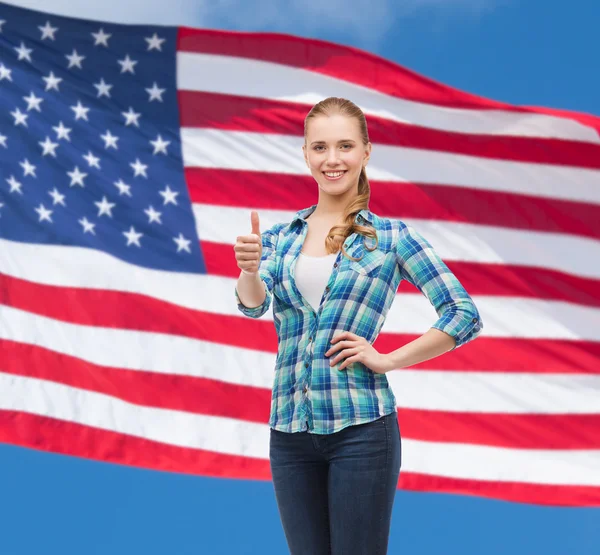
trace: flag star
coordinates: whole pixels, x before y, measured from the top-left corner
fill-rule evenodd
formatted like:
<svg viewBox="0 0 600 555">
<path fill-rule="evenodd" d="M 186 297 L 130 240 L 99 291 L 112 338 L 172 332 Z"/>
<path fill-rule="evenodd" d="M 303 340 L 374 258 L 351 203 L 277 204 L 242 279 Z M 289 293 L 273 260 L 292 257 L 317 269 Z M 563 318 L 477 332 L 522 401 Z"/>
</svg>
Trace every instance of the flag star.
<svg viewBox="0 0 600 555">
<path fill-rule="evenodd" d="M 39 222 L 41 222 L 45 220 L 52 223 L 51 215 L 53 211 L 51 210 L 46 209 L 43 204 L 42 205 L 41 202 L 39 207 L 35 209 L 39 216 Z"/>
<path fill-rule="evenodd" d="M 149 219 L 149 223 L 156 222 L 160 224 L 162 224 L 161 219 L 160 221 L 161 215 L 161 213 L 156 211 L 155 210 L 151 204 L 148 209 L 144 210 L 144 212 L 148 215 Z"/>
<path fill-rule="evenodd" d="M 121 73 L 130 72 L 135 75 L 134 67 L 138 62 L 134 60 L 133 60 L 129 57 L 128 53 L 125 58 L 122 60 L 118 60 L 118 62 L 121 66 Z"/>
<path fill-rule="evenodd" d="M 162 43 L 166 41 L 166 39 L 158 37 L 157 33 L 153 33 L 155 34 L 151 37 L 146 37 L 145 39 L 148 43 L 147 51 L 149 51 L 156 48 L 157 50 L 162 51 L 162 46 L 161 48 Z"/>
<path fill-rule="evenodd" d="M 20 194 L 23 194 L 21 190 L 22 184 L 15 179 L 11 174 L 11 177 L 7 179 L 6 180 L 10 186 L 10 193 L 17 192 Z"/>
<path fill-rule="evenodd" d="M 13 71 L 9 69 L 3 64 L 0 64 L 0 81 L 6 79 L 10 81 L 12 81 L 11 73 Z"/>
<path fill-rule="evenodd" d="M 133 112 L 133 108 L 131 107 L 130 107 L 128 112 L 121 112 L 124 117 L 126 118 L 125 125 L 127 126 L 133 123 L 136 127 L 139 127 L 138 119 L 141 115 L 141 113 L 137 113 Z"/>
<path fill-rule="evenodd" d="M 43 148 L 43 150 L 42 155 L 45 156 L 49 154 L 54 157 L 56 157 L 55 149 L 59 146 L 59 143 L 53 143 L 49 137 L 47 136 L 45 140 L 45 141 L 37 143 Z"/>
<path fill-rule="evenodd" d="M 0 146 L 7 148 L 7 142 L 6 144 L 7 136 L 0 134 Z"/>
<path fill-rule="evenodd" d="M 101 29 L 96 33 L 91 33 L 95 40 L 94 45 L 95 46 L 102 45 L 108 47 L 108 39 L 113 35 L 104 33 L 104 32 L 103 28 L 99 28 Z"/>
<path fill-rule="evenodd" d="M 28 159 L 24 159 L 23 162 L 19 163 L 23 169 L 24 171 L 24 176 L 31 175 L 34 177 L 37 177 L 35 173 L 36 167 L 29 162 Z"/>
<path fill-rule="evenodd" d="M 143 175 L 146 179 L 147 177 L 146 170 L 148 167 L 148 165 L 142 164 L 139 160 L 137 157 L 135 163 L 131 163 L 129 164 L 132 168 L 134 171 L 134 177 L 137 177 L 139 175 Z"/>
<path fill-rule="evenodd" d="M 70 186 L 79 185 L 83 188 L 85 185 L 83 180 L 88 174 L 79 171 L 77 165 L 72 172 L 67 172 L 67 176 L 71 177 L 71 181 Z"/>
<path fill-rule="evenodd" d="M 109 203 L 106 197 L 107 196 L 103 196 L 102 201 L 93 203 L 100 209 L 98 215 L 99 217 L 105 214 L 112 218 L 111 210 L 117 205 L 114 203 Z"/>
<path fill-rule="evenodd" d="M 119 190 L 119 196 L 123 195 L 124 194 L 130 197 L 132 196 L 130 191 L 131 187 L 131 186 L 123 182 L 120 178 L 119 181 L 113 183 Z"/>
<path fill-rule="evenodd" d="M 186 252 L 191 253 L 190 245 L 191 241 L 184 238 L 182 234 L 180 233 L 178 237 L 172 239 L 178 245 L 177 252 L 180 252 L 181 250 L 185 250 Z"/>
<path fill-rule="evenodd" d="M 46 40 L 44 39 L 49 38 L 54 41 L 55 39 L 54 34 L 58 31 L 58 27 L 52 27 L 49 21 L 47 21 L 44 27 L 38 25 L 38 29 L 43 32 L 42 33 L 41 40 Z"/>
<path fill-rule="evenodd" d="M 83 158 L 87 161 L 89 166 L 92 167 L 96 167 L 94 168 L 100 169 L 99 158 L 94 156 L 90 150 L 87 155 L 83 155 Z"/>
<path fill-rule="evenodd" d="M 27 102 L 28 106 L 27 110 L 29 111 L 33 109 L 38 110 L 36 111 L 41 112 L 40 105 L 40 104 L 44 100 L 40 97 L 36 97 L 34 93 L 33 94 L 33 90 L 28 97 L 23 97 L 23 99 Z"/>
<path fill-rule="evenodd" d="M 107 148 L 111 147 L 115 149 L 118 150 L 117 143 L 117 139 L 118 141 L 119 137 L 112 135 L 108 129 L 105 134 L 100 136 L 105 142 L 105 149 L 109 149 Z"/>
<path fill-rule="evenodd" d="M 2 28 L 3 26 L 6 22 L 6 20 L 0 20 L 0 32 L 1 34 L 3 30 Z"/>
<path fill-rule="evenodd" d="M 156 140 L 154 141 L 149 141 L 154 147 L 153 155 L 155 155 L 160 152 L 167 154 L 167 152 L 166 148 L 170 143 L 170 141 L 163 141 L 161 135 L 158 135 Z"/>
<path fill-rule="evenodd" d="M 78 101 L 77 106 L 71 106 L 71 108 L 75 113 L 75 118 L 76 120 L 83 119 L 87 121 L 89 121 L 87 116 L 87 112 L 91 109 L 83 106 L 80 101 Z"/>
<path fill-rule="evenodd" d="M 63 206 L 66 206 L 65 201 L 64 203 L 65 195 L 61 194 L 55 187 L 52 191 L 48 191 L 48 193 L 53 199 L 53 205 L 60 204 Z"/>
<path fill-rule="evenodd" d="M 56 77 L 53 72 L 50 72 L 49 76 L 41 78 L 46 82 L 46 86 L 45 90 L 48 91 L 51 89 L 56 89 L 54 90 L 59 91 L 58 84 L 64 79 Z"/>
<path fill-rule="evenodd" d="M 131 226 L 129 231 L 127 232 L 121 232 L 126 236 L 127 240 L 127 246 L 130 246 L 131 244 L 135 244 L 136 246 L 141 247 L 139 240 L 143 235 L 144 234 L 136 232 L 133 226 Z"/>
<path fill-rule="evenodd" d="M 30 54 L 34 50 L 26 48 L 23 42 L 21 42 L 20 47 L 14 47 L 18 54 L 18 59 L 19 61 L 25 59 L 30 62 L 32 62 Z"/>
<path fill-rule="evenodd" d="M 114 86 L 111 84 L 105 83 L 103 77 L 100 82 L 93 85 L 97 88 L 98 92 L 98 93 L 97 97 L 106 96 L 109 98 L 111 97 L 110 93 L 110 89 Z"/>
<path fill-rule="evenodd" d="M 82 66 L 81 64 L 82 62 L 85 58 L 85 56 L 78 55 L 77 51 L 74 49 L 71 55 L 65 55 L 65 56 L 69 61 L 68 70 L 72 67 L 77 67 L 82 70 Z"/>
<path fill-rule="evenodd" d="M 72 129 L 64 127 L 64 126 L 61 120 L 58 127 L 56 126 L 52 128 L 57 134 L 57 139 L 59 140 L 64 138 L 68 141 L 70 141 L 69 133 L 73 130 Z"/>
<path fill-rule="evenodd" d="M 149 101 L 157 100 L 163 103 L 162 94 L 167 90 L 163 88 L 159 88 L 156 82 L 154 82 L 152 88 L 145 88 L 146 92 L 148 92 L 149 96 Z"/>
<path fill-rule="evenodd" d="M 164 199 L 164 205 L 168 205 L 166 204 L 171 203 L 177 205 L 176 197 L 179 193 L 180 192 L 173 191 L 171 190 L 169 185 L 166 185 L 166 187 L 164 191 L 159 191 L 159 193 Z"/>
<path fill-rule="evenodd" d="M 28 115 L 24 113 L 21 112 L 19 108 L 16 108 L 14 112 L 10 112 L 11 114 L 15 119 L 14 125 L 17 126 L 21 124 L 27 127 L 27 121 Z"/>
<path fill-rule="evenodd" d="M 86 217 L 85 217 L 77 221 L 83 226 L 83 229 L 84 233 L 90 232 L 91 234 L 95 235 L 95 231 L 94 229 L 96 224 L 94 224 L 88 221 Z"/>
</svg>

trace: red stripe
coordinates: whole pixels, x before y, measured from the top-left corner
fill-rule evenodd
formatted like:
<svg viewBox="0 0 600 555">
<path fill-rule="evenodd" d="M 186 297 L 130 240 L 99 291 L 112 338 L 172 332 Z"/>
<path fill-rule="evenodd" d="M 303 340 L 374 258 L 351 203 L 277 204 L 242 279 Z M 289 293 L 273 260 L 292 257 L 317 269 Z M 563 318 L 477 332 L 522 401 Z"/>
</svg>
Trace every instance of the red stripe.
<svg viewBox="0 0 600 555">
<path fill-rule="evenodd" d="M 369 205 L 370 210 L 382 217 L 399 218 L 417 218 L 483 225 L 522 230 L 561 233 L 600 239 L 600 206 L 586 203 L 493 191 L 486 191 L 451 185 L 389 182 L 370 180 L 371 194 Z M 290 210 L 290 207 L 305 207 L 317 203 L 317 186 L 312 176 L 290 175 L 262 172 L 235 170 L 194 168 L 185 168 L 185 176 L 193 203 L 226 206 L 247 206 L 248 191 L 252 191 L 252 205 L 254 209 Z"/>
<path fill-rule="evenodd" d="M 527 298 L 569 302 L 591 307 L 600 307 L 600 280 L 589 279 L 577 277 L 557 271 L 525 266 L 446 261 L 448 266 L 471 295 L 512 296 Z M 207 266 L 207 272 L 213 275 L 220 275 L 237 279 L 240 273 L 232 253 L 232 245 L 202 241 L 201 246 Z M 399 290 L 400 294 L 420 294 L 417 289 L 408 282 L 402 281 Z"/>
<path fill-rule="evenodd" d="M 0 340 L 0 352 L 3 360 L 2 371 L 9 374 L 46 380 L 85 390 L 104 394 L 136 405 L 230 418 L 257 423 L 268 423 L 271 393 L 269 389 L 240 385 L 204 378 L 105 367 L 94 364 L 38 346 Z M 486 445 L 511 448 L 550 449 L 600 449 L 600 414 L 510 414 L 468 413 L 398 408 L 402 437 L 426 441 Z"/>
<path fill-rule="evenodd" d="M 230 455 L 196 449 L 176 447 L 161 443 L 40 416 L 13 411 L 0 411 L 0 442 L 41 450 L 136 467 L 158 470 L 217 477 L 262 480 L 271 480 L 269 460 Z M 545 505 L 584 506 L 600 506 L 600 487 L 572 486 L 555 486 L 502 482 L 454 479 L 401 471 L 399 485 L 400 489 L 469 495 Z"/>
<path fill-rule="evenodd" d="M 188 309 L 138 294 L 99 290 L 68 288 L 36 284 L 0 274 L 0 303 L 61 321 L 82 325 L 149 331 L 202 339 L 210 342 L 273 353 L 277 353 L 277 339 L 273 322 L 247 318 L 242 316 L 227 316 Z M 554 373 L 600 373 L 600 342 L 539 339 L 489 338 L 484 336 L 469 344 L 469 349 L 460 348 L 412 367 L 436 370 Z M 417 338 L 418 334 L 399 334 L 381 333 L 373 344 L 379 352 L 388 353 Z"/>
<path fill-rule="evenodd" d="M 367 115 L 370 141 L 378 144 L 414 148 L 494 159 L 555 165 L 575 166 L 585 168 L 600 168 L 600 145 L 565 140 L 462 133 L 438 130 L 392 121 L 373 115 Z M 182 90 L 178 94 L 182 127 L 199 128 L 215 128 L 225 130 L 303 136 L 304 120 L 308 111 L 307 107 L 296 103 L 214 93 Z"/>
<path fill-rule="evenodd" d="M 362 50 L 321 40 L 303 38 L 283 34 L 224 31 L 179 27 L 177 49 L 181 51 L 230 56 L 271 62 L 304 69 L 354 83 L 396 97 L 426 103 L 457 108 L 492 109 L 501 109 L 514 112 L 549 114 L 577 121 L 596 130 L 600 134 L 600 118 L 592 115 L 537 107 L 519 107 L 464 92 L 415 73 L 391 61 Z"/>
</svg>

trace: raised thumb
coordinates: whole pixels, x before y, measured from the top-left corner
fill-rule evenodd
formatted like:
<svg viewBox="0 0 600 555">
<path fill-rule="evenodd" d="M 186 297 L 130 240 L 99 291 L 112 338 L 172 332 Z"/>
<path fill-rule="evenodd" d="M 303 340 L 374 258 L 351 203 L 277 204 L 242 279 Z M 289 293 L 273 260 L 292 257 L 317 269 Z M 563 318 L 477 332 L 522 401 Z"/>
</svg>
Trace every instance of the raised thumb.
<svg viewBox="0 0 600 555">
<path fill-rule="evenodd" d="M 252 210 L 251 215 L 251 220 L 252 228 L 251 232 L 252 234 L 256 234 L 260 236 L 259 221 L 259 217 L 258 212 Z"/>
</svg>

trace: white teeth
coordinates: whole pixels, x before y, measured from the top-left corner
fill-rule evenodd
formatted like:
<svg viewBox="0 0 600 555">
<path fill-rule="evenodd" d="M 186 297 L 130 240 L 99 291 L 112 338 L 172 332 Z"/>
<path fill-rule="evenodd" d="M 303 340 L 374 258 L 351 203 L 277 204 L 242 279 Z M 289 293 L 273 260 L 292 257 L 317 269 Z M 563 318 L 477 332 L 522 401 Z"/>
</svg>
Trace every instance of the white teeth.
<svg viewBox="0 0 600 555">
<path fill-rule="evenodd" d="M 344 172 L 324 172 L 326 176 L 331 177 L 337 177 L 341 176 Z"/>
</svg>

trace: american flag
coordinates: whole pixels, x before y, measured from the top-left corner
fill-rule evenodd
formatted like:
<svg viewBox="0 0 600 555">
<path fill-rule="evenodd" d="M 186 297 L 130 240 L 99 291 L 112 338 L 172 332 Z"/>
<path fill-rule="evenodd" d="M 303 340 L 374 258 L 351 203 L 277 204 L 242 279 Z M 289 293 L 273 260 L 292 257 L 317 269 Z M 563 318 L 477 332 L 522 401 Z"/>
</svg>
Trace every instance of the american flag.
<svg viewBox="0 0 600 555">
<path fill-rule="evenodd" d="M 313 104 L 329 95 L 350 98 L 366 112 L 373 148 L 369 172 L 372 212 L 410 224 L 429 240 L 475 300 L 486 326 L 482 336 L 465 348 L 387 375 L 397 397 L 404 452 L 399 488 L 465 494 L 523 502 L 562 505 L 600 505 L 600 118 L 591 115 L 510 105 L 461 92 L 356 48 L 286 35 L 103 23 L 60 17 L 0 4 L 0 442 L 151 469 L 232 478 L 270 480 L 267 425 L 277 344 L 271 310 L 258 321 L 243 317 L 237 309 L 233 290 L 239 273 L 232 250 L 237 235 L 250 233 L 250 210 L 259 211 L 262 229 L 290 220 L 295 212 L 317 202 L 317 188 L 302 159 L 303 119 Z M 437 315 L 418 290 L 403 282 L 374 348 L 385 354 L 425 333 Z"/>
</svg>

